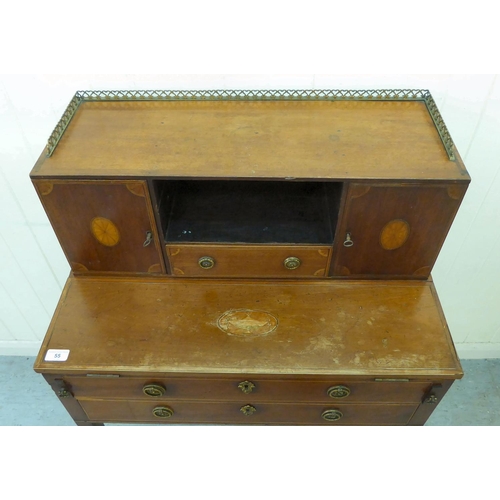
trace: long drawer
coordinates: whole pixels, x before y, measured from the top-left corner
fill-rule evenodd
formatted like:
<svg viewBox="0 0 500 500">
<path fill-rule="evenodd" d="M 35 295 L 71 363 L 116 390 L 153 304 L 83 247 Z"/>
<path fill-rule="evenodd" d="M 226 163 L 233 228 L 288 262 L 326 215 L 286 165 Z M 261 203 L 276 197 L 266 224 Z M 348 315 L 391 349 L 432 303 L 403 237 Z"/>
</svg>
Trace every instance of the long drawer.
<svg viewBox="0 0 500 500">
<path fill-rule="evenodd" d="M 222 378 L 192 377 L 169 377 L 146 378 L 124 377 L 110 378 L 69 376 L 64 378 L 64 382 L 76 398 L 94 398 L 167 401 L 172 400 L 233 401 L 239 400 L 243 397 L 249 397 L 254 401 L 281 402 L 322 402 L 326 403 L 336 401 L 348 402 L 391 403 L 419 403 L 431 384 L 425 381 L 410 382 L 398 381 L 356 381 L 348 382 L 342 379 L 318 380 L 310 380 L 298 378 L 285 380 L 247 376 Z"/>
<path fill-rule="evenodd" d="M 328 272 L 331 248 L 326 246 L 288 245 L 281 246 L 275 245 L 167 245 L 166 248 L 172 274 L 178 276 L 201 277 L 272 277 L 289 278 L 306 277 L 310 278 L 327 276 Z"/>
<path fill-rule="evenodd" d="M 278 404 L 268 403 L 256 403 L 251 399 L 232 402 L 194 402 L 178 401 L 167 404 L 146 401 L 106 400 L 91 399 L 79 401 L 90 421 L 101 422 L 172 423 L 215 423 L 238 424 L 273 424 L 344 425 L 403 425 L 409 422 L 418 405 L 412 404 L 335 404 L 331 405 L 319 404 L 283 403 Z"/>
</svg>

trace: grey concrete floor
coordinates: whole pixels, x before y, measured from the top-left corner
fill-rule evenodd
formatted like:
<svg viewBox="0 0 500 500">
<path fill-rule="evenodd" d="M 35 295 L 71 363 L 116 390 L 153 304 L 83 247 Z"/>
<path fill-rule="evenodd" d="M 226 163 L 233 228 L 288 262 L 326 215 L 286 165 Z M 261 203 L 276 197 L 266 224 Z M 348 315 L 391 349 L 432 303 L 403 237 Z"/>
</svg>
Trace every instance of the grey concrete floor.
<svg viewBox="0 0 500 500">
<path fill-rule="evenodd" d="M 0 361 L 0 426 L 71 426 L 75 424 L 41 375 L 35 373 L 32 369 L 35 357 L 1 356 Z M 455 382 L 426 424 L 430 426 L 500 426 L 500 359 L 485 359 L 483 360 L 461 360 L 465 375 L 463 379 Z"/>
</svg>

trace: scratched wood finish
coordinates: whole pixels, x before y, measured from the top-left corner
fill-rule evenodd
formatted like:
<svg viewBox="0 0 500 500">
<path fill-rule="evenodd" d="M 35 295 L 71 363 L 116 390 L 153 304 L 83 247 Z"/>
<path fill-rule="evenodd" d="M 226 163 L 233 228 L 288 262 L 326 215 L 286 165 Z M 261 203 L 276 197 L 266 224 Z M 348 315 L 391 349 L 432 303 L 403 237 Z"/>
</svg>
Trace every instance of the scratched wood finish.
<svg viewBox="0 0 500 500">
<path fill-rule="evenodd" d="M 177 278 L 167 279 L 131 279 L 78 277 L 69 279 L 35 365 L 36 371 L 49 373 L 82 374 L 93 372 L 154 375 L 169 373 L 202 374 L 246 374 L 355 376 L 401 378 L 460 379 L 462 371 L 431 282 L 313 282 L 201 280 Z M 278 322 L 277 327 L 266 335 L 232 335 L 218 327 L 218 321 L 225 312 L 235 310 L 259 311 L 273 316 Z M 69 359 L 61 364 L 43 361 L 47 348 L 70 349 Z"/>
<path fill-rule="evenodd" d="M 433 122 L 423 102 L 304 101 L 300 102 L 226 101 L 211 102 L 193 101 L 189 102 L 87 102 L 82 104 L 68 126 L 52 157 L 42 155 L 32 171 L 33 177 L 68 176 L 133 176 L 256 179 L 260 178 L 330 179 L 469 179 L 458 153 L 456 162 L 449 160 Z"/>
<path fill-rule="evenodd" d="M 328 270 L 331 247 L 321 246 L 291 245 L 287 246 L 274 245 L 202 245 L 166 245 L 166 249 L 172 274 L 178 276 L 207 277 L 279 277 L 286 278 L 309 277 L 326 277 Z M 199 259 L 207 256 L 214 258 L 215 264 L 212 268 L 204 269 L 199 265 Z M 285 259 L 295 257 L 301 261 L 297 269 L 287 269 L 284 264 Z"/>
<path fill-rule="evenodd" d="M 34 184 L 54 230 L 74 272 L 121 272 L 160 273 L 164 272 L 164 265 L 146 183 L 142 181 L 125 182 L 121 181 L 110 181 L 34 180 Z M 144 246 L 147 230 L 152 233 L 152 241 L 148 246 Z"/>
<path fill-rule="evenodd" d="M 333 275 L 356 278 L 371 277 L 398 276 L 402 278 L 427 278 L 429 275 L 467 188 L 467 183 L 423 185 L 382 185 L 363 183 L 350 183 L 346 206 L 338 230 L 338 237 L 334 251 Z M 349 247 L 343 246 L 348 232 L 354 245 Z"/>
<path fill-rule="evenodd" d="M 423 102 L 229 102 L 106 102 L 81 104 L 51 158 L 41 156 L 30 174 L 73 269 L 35 363 L 35 370 L 43 374 L 78 425 L 98 425 L 104 422 L 353 425 L 423 424 L 453 382 L 463 375 L 435 290 L 427 277 L 470 180 L 458 153 L 454 162 L 449 160 L 434 124 Z M 199 179 L 202 193 L 209 179 L 243 181 L 283 180 L 287 188 L 298 181 L 327 181 L 335 195 L 325 213 L 331 238 L 274 240 L 270 245 L 247 238 L 238 218 L 234 225 L 244 233 L 243 239 L 178 240 L 168 238 L 169 223 L 193 206 L 193 201 L 174 206 L 165 187 Z M 164 384 L 165 395 L 153 400 L 141 392 L 145 383 Z M 69 359 L 63 362 L 43 361 L 48 349 L 70 349 Z M 328 388 L 337 384 L 351 388 L 347 399 L 337 400 L 328 396 Z M 339 422 L 326 422 L 320 415 L 329 408 L 343 411 Z M 393 278 L 393 282 L 316 279 L 329 275 L 338 278 Z M 175 411 L 170 419 L 154 417 L 153 408 L 165 405 Z M 197 261 L 207 254 L 217 261 L 213 269 L 201 270 Z M 286 257 L 299 257 L 302 265 L 294 271 L 283 268 Z M 273 208 L 274 190 L 261 196 L 263 206 Z M 243 395 L 238 383 L 252 380 L 253 392 Z M 146 231 L 152 231 L 153 243 L 143 247 Z M 252 404 L 255 414 L 243 415 L 241 407 Z M 346 231 L 355 245 L 347 249 L 343 244 Z M 222 221 L 233 212 L 224 205 Z M 130 274 L 126 276 L 103 276 L 105 272 Z M 194 200 L 206 216 L 204 201 Z M 294 202 L 286 211 L 301 209 Z M 250 190 L 241 182 L 240 194 Z M 421 281 L 394 281 L 402 277 Z M 131 273 L 150 273 L 139 278 Z"/>
</svg>

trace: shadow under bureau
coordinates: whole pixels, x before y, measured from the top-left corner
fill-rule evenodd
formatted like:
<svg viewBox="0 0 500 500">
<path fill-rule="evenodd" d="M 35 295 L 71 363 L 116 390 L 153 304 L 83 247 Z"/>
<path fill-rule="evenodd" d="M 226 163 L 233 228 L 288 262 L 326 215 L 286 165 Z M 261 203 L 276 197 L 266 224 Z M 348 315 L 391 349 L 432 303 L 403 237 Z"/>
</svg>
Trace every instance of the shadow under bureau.
<svg viewBox="0 0 500 500">
<path fill-rule="evenodd" d="M 283 424 L 422 424 L 461 370 L 429 273 L 471 181 L 429 91 L 196 91 L 77 92 L 32 171 L 30 176 L 72 270 L 34 368 L 45 376 L 77 423 L 129 422 Z"/>
</svg>

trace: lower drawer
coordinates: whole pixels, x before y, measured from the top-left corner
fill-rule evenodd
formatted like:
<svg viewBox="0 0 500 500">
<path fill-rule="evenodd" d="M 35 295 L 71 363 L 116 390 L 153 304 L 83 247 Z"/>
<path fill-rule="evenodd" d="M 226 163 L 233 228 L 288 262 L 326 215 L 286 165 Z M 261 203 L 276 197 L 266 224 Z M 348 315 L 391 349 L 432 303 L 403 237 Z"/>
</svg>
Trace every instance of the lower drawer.
<svg viewBox="0 0 500 500">
<path fill-rule="evenodd" d="M 232 375 L 225 378 L 205 377 L 140 378 L 130 377 L 110 378 L 67 376 L 64 381 L 68 388 L 76 397 L 165 401 L 174 400 L 234 401 L 249 396 L 253 401 L 292 402 L 320 402 L 327 403 L 335 401 L 365 403 L 419 403 L 432 384 L 426 381 L 410 382 L 357 381 L 351 382 L 340 379 L 320 380 L 309 380 L 296 377 L 288 379 L 267 379 L 245 375 L 237 377 Z"/>
<path fill-rule="evenodd" d="M 296 425 L 300 424 L 319 425 L 402 425 L 407 424 L 418 406 L 414 404 L 338 404 L 334 405 L 291 403 L 256 403 L 243 401 L 230 403 L 217 403 L 177 401 L 167 404 L 138 401 L 82 400 L 79 401 L 90 421 L 97 422 L 162 423 L 274 424 L 285 424 Z"/>
<path fill-rule="evenodd" d="M 172 274 L 179 276 L 214 277 L 277 277 L 286 278 L 309 277 L 323 277 L 327 275 L 331 248 L 326 246 L 287 245 L 283 246 L 267 245 L 167 245 L 166 248 Z"/>
</svg>

